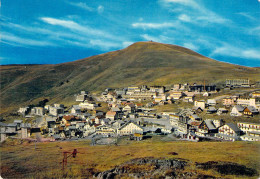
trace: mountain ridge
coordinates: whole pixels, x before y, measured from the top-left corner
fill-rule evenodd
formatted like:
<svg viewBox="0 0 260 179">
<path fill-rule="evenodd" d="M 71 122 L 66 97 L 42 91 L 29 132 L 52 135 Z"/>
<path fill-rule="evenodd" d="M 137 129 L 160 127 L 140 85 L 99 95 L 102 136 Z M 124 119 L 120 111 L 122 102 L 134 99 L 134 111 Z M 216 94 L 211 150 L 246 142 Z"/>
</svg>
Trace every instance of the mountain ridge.
<svg viewBox="0 0 260 179">
<path fill-rule="evenodd" d="M 36 99 L 47 97 L 52 99 L 57 102 L 61 102 L 65 99 L 82 90 L 96 91 L 100 91 L 107 87 L 112 87 L 116 88 L 131 85 L 140 85 L 144 84 L 151 85 L 169 85 L 175 83 L 195 82 L 202 83 L 205 79 L 207 83 L 223 83 L 226 78 L 249 78 L 252 82 L 259 81 L 260 72 L 260 68 L 239 66 L 211 59 L 189 49 L 179 46 L 154 42 L 137 42 L 123 49 L 102 54 L 70 62 L 58 64 L 34 65 L 0 66 L 1 84 L 1 109 L 4 106 L 12 106 L 15 104 L 27 104 Z"/>
</svg>

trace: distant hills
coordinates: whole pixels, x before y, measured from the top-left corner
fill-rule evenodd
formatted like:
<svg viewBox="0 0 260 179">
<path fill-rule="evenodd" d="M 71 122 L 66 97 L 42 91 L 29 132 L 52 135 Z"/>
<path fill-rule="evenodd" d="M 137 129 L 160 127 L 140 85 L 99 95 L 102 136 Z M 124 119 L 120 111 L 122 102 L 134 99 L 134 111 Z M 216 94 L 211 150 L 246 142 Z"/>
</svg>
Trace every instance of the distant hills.
<svg viewBox="0 0 260 179">
<path fill-rule="evenodd" d="M 107 87 L 124 87 L 130 85 L 140 85 L 144 84 L 151 85 L 167 85 L 177 83 L 194 82 L 203 83 L 204 79 L 207 83 L 219 83 L 224 82 L 226 78 L 248 78 L 252 81 L 260 81 L 260 68 L 254 68 L 235 65 L 217 61 L 206 57 L 186 48 L 178 46 L 153 42 L 137 42 L 124 49 L 86 58 L 72 62 L 53 65 L 12 65 L 0 66 L 1 88 L 1 110 L 2 112 L 10 106 L 14 106 L 18 108 L 20 104 L 30 103 L 34 100 L 45 98 L 49 98 L 56 102 L 62 102 L 82 90 L 99 91 Z"/>
</svg>

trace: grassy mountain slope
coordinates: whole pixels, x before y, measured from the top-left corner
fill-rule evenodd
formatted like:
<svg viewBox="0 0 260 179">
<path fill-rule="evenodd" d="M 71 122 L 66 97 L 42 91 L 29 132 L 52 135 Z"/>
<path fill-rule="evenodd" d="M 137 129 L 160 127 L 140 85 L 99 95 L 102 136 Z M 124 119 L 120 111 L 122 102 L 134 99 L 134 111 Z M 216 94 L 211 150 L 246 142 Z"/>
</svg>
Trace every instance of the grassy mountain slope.
<svg viewBox="0 0 260 179">
<path fill-rule="evenodd" d="M 0 88 L 1 92 L 1 105 L 2 111 L 8 107 L 20 104 L 44 97 L 50 97 L 53 101 L 60 102 L 72 96 L 81 90 L 101 90 L 107 87 L 121 87 L 131 85 L 139 85 L 143 84 L 154 85 L 162 85 L 185 82 L 195 82 L 200 83 L 206 80 L 206 83 L 214 83 L 223 82 L 227 78 L 248 78 L 252 81 L 260 81 L 260 69 L 240 66 L 221 62 L 205 57 L 193 51 L 179 46 L 164 44 L 153 42 L 138 42 L 124 49 L 95 56 L 72 62 L 54 65 L 22 65 L 0 66 L 1 84 Z"/>
</svg>

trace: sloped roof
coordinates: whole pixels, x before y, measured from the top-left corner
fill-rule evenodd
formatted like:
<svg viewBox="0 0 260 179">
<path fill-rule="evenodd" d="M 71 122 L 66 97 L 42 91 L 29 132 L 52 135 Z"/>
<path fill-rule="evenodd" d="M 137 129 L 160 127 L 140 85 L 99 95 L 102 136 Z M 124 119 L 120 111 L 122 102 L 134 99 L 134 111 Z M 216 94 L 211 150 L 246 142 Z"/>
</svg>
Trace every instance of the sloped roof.
<svg viewBox="0 0 260 179">
<path fill-rule="evenodd" d="M 80 110 L 81 109 L 79 105 L 73 105 L 72 108 L 74 108 L 76 110 Z"/>
<path fill-rule="evenodd" d="M 132 123 L 141 128 L 142 130 L 143 128 L 141 126 L 130 120 L 128 122 L 121 126 L 118 130 L 120 130 L 127 126 L 128 124 Z"/>
<path fill-rule="evenodd" d="M 248 106 L 247 108 L 252 112 L 258 112 L 256 108 L 253 106 Z"/>
<path fill-rule="evenodd" d="M 216 108 L 214 107 L 208 107 L 210 108 L 206 111 L 216 111 Z"/>
<path fill-rule="evenodd" d="M 63 118 L 68 121 L 75 119 L 76 119 L 75 116 L 71 115 L 64 115 Z"/>
<path fill-rule="evenodd" d="M 243 112 L 244 111 L 244 107 L 240 105 L 235 105 L 234 108 L 236 108 L 239 112 Z"/>
<path fill-rule="evenodd" d="M 225 125 L 228 125 L 233 131 L 237 132 L 241 131 L 236 124 L 232 123 L 228 123 Z"/>
<path fill-rule="evenodd" d="M 21 123 L 21 128 L 31 128 L 31 124 L 29 123 Z"/>
<path fill-rule="evenodd" d="M 209 130 L 213 130 L 217 128 L 215 127 L 212 120 L 205 120 L 205 122 Z"/>
<path fill-rule="evenodd" d="M 106 114 L 106 115 L 111 116 L 115 116 L 116 114 L 116 112 L 110 111 L 109 110 Z"/>
</svg>

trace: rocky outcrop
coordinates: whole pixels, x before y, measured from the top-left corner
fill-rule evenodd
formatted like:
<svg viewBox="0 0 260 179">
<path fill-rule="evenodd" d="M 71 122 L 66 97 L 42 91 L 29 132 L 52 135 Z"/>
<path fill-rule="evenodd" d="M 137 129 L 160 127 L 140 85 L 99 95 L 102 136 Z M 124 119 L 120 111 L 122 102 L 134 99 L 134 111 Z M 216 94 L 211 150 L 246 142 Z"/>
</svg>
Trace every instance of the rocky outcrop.
<svg viewBox="0 0 260 179">
<path fill-rule="evenodd" d="M 179 159 L 158 159 L 150 157 L 148 158 L 140 158 L 134 159 L 121 165 L 114 168 L 113 169 L 98 173 L 95 174 L 94 177 L 102 179 L 108 179 L 124 177 L 139 178 L 149 178 L 160 177 L 175 178 L 176 176 L 176 171 L 184 169 L 184 167 L 187 163 L 186 161 Z"/>
</svg>

